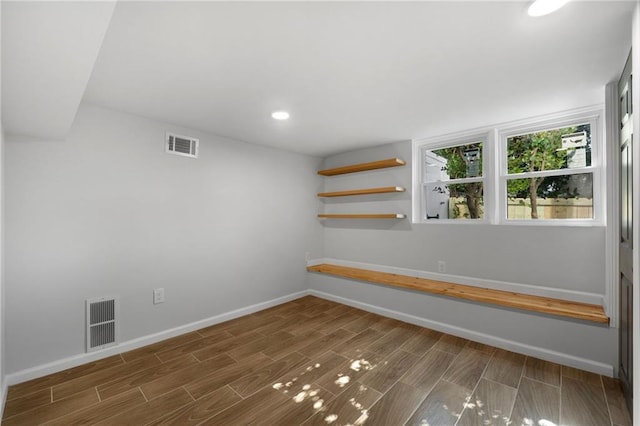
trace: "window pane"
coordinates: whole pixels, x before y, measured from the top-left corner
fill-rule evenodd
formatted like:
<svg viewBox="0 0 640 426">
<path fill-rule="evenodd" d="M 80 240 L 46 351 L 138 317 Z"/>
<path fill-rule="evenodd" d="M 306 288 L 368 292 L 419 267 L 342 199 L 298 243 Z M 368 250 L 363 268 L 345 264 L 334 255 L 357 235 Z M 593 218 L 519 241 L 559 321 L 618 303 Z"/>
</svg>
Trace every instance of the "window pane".
<svg viewBox="0 0 640 426">
<path fill-rule="evenodd" d="M 429 183 L 424 186 L 426 206 L 426 219 L 480 219 L 484 217 L 484 210 L 483 187 L 482 181 L 473 183 L 459 184 L 449 184 Z"/>
<path fill-rule="evenodd" d="M 519 220 L 540 219 L 593 219 L 593 178 L 591 173 L 520 179 L 507 179 L 507 218 Z"/>
<path fill-rule="evenodd" d="M 482 142 L 474 143 L 432 150 L 425 151 L 425 181 L 445 180 L 475 177 L 482 177 Z"/>
<path fill-rule="evenodd" d="M 508 174 L 512 174 L 548 170 L 557 170 L 583 167 L 591 165 L 591 134 L 589 123 L 574 126 L 509 137 L 507 141 Z"/>
</svg>

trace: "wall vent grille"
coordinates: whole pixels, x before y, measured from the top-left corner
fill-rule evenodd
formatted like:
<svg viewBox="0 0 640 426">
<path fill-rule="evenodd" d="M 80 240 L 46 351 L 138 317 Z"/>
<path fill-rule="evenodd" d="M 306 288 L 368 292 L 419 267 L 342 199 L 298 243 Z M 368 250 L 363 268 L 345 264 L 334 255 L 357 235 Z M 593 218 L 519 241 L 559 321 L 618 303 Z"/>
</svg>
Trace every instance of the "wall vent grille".
<svg viewBox="0 0 640 426">
<path fill-rule="evenodd" d="M 166 133 L 166 137 L 165 144 L 167 153 L 195 158 L 199 157 L 198 156 L 198 151 L 199 141 L 198 139 L 174 134 L 170 133 Z"/>
<path fill-rule="evenodd" d="M 90 352 L 112 346 L 117 344 L 118 330 L 118 304 L 116 298 L 101 298 L 86 299 L 86 351 Z"/>
</svg>

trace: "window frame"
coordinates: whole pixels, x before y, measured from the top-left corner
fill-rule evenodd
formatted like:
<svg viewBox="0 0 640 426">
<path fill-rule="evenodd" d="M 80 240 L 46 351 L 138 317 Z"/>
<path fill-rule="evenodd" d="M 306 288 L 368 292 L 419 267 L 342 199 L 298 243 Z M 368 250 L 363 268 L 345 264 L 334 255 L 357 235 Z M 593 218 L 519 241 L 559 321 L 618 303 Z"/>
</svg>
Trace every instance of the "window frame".
<svg viewBox="0 0 640 426">
<path fill-rule="evenodd" d="M 540 116 L 435 137 L 413 140 L 413 173 L 412 222 L 416 224 L 483 224 L 518 226 L 604 226 L 606 219 L 605 211 L 606 187 L 605 177 L 606 151 L 602 122 L 604 111 L 603 106 L 597 105 Z M 543 219 L 527 220 L 507 219 L 507 202 L 506 183 L 509 177 L 521 175 L 507 175 L 507 137 L 581 124 L 590 124 L 591 140 L 591 165 L 575 169 L 560 169 L 551 171 L 533 172 L 537 174 L 560 175 L 591 173 L 593 188 L 593 217 L 582 219 Z M 434 150 L 482 141 L 482 149 L 483 161 L 482 173 L 484 210 L 482 219 L 426 219 L 426 199 L 423 188 L 426 183 L 424 154 L 425 150 Z M 523 178 L 529 173 L 523 173 Z"/>
<path fill-rule="evenodd" d="M 496 223 L 508 225 L 537 226 L 596 226 L 604 224 L 604 195 L 602 191 L 603 137 L 600 123 L 602 113 L 602 109 L 585 109 L 587 110 L 549 116 L 543 119 L 535 118 L 526 120 L 496 129 L 499 155 L 499 170 L 497 192 L 498 204 Z M 529 220 L 508 219 L 507 214 L 508 197 L 506 188 L 508 180 L 515 178 L 527 178 L 533 176 L 561 176 L 592 173 L 593 217 L 581 219 L 542 219 Z M 591 165 L 573 169 L 561 169 L 513 174 L 508 174 L 507 143 L 508 138 L 515 136 L 572 126 L 589 123 L 591 140 Z"/>
<path fill-rule="evenodd" d="M 417 175 L 416 185 L 414 185 L 414 199 L 420 202 L 414 202 L 413 217 L 413 223 L 482 223 L 486 224 L 490 221 L 487 209 L 487 185 L 491 184 L 490 176 L 492 160 L 487 161 L 487 156 L 491 154 L 490 131 L 485 130 L 455 135 L 453 137 L 445 136 L 423 140 L 418 144 L 414 144 L 414 157 L 420 160 L 414 162 L 415 166 L 414 171 Z M 436 182 L 440 182 L 446 185 L 479 182 L 483 183 L 483 217 L 478 219 L 427 219 L 427 200 L 425 194 L 425 185 Z M 425 155 L 426 151 L 430 151 L 475 143 L 482 143 L 482 173 L 481 177 L 461 178 L 446 180 L 426 181 L 426 170 Z"/>
</svg>

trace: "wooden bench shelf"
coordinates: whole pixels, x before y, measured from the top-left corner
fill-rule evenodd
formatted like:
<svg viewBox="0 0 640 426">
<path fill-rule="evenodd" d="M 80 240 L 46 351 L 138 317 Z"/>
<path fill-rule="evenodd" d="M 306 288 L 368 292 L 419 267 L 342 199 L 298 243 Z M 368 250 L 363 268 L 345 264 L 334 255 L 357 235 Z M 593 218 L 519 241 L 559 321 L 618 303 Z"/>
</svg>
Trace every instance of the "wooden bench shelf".
<svg viewBox="0 0 640 426">
<path fill-rule="evenodd" d="M 389 214 L 318 214 L 318 218 L 333 219 L 403 219 L 407 216 L 403 214 L 394 213 Z"/>
<path fill-rule="evenodd" d="M 370 282 L 468 300 L 518 309 L 542 313 L 605 324 L 609 324 L 609 319 L 601 306 L 557 299 L 464 285 L 416 277 L 342 266 L 329 264 L 321 264 L 308 267 L 308 271 L 328 274 L 351 279 Z"/>
<path fill-rule="evenodd" d="M 328 176 L 332 176 L 351 173 L 385 168 L 401 166 L 405 165 L 404 161 L 398 158 L 391 158 L 388 159 L 365 163 L 350 165 L 336 168 L 321 170 L 317 172 L 319 175 Z"/>
<path fill-rule="evenodd" d="M 325 192 L 316 194 L 319 197 L 337 197 L 348 196 L 361 195 L 378 194 L 385 193 L 404 192 L 406 188 L 395 186 L 389 187 L 383 187 L 362 189 L 341 191 L 333 192 Z"/>
</svg>

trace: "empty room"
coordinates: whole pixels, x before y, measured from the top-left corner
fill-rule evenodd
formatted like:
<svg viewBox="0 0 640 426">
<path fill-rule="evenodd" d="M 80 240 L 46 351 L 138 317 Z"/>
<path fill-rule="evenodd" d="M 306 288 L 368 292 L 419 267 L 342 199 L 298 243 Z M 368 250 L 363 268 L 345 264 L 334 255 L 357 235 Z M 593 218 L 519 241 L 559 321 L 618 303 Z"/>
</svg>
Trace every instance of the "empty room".
<svg viewBox="0 0 640 426">
<path fill-rule="evenodd" d="M 0 188 L 0 405 L 2 425 L 425 425 L 628 426 L 640 423 L 638 390 L 640 242 L 640 149 L 633 147 L 634 129 L 640 128 L 640 91 L 634 74 L 640 67 L 640 4 L 637 0 L 389 1 L 1 1 L 0 6 L 1 67 Z"/>
</svg>

